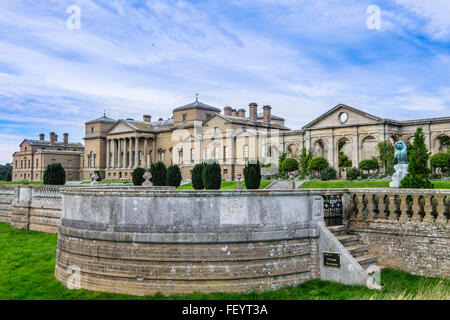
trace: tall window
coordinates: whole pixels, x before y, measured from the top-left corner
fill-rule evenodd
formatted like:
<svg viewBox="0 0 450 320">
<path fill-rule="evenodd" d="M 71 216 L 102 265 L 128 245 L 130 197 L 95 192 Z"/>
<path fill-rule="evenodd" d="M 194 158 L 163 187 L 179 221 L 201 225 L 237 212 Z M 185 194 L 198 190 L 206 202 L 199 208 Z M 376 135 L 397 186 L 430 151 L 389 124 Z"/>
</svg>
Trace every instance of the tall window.
<svg viewBox="0 0 450 320">
<path fill-rule="evenodd" d="M 248 160 L 249 154 L 248 149 L 248 145 L 244 145 L 243 148 L 243 153 L 244 161 L 247 162 Z"/>
<path fill-rule="evenodd" d="M 150 150 L 150 154 L 149 152 L 150 158 L 150 164 L 154 163 L 153 162 L 153 150 Z"/>
<path fill-rule="evenodd" d="M 95 166 L 95 160 L 93 151 L 90 152 L 89 161 L 89 166 L 90 168 L 94 168 Z"/>
<path fill-rule="evenodd" d="M 40 167 L 39 166 L 39 159 L 36 159 L 36 168 Z"/>
<path fill-rule="evenodd" d="M 209 160 L 210 158 L 210 152 L 209 148 L 205 148 L 205 160 Z"/>
<path fill-rule="evenodd" d="M 165 155 L 164 151 L 160 153 L 160 161 L 163 162 L 164 162 L 165 156 Z"/>
<path fill-rule="evenodd" d="M 219 129 L 220 128 L 216 127 L 214 129 L 214 135 L 217 137 L 219 134 Z"/>
<path fill-rule="evenodd" d="M 28 167 L 31 168 L 31 160 L 28 160 Z"/>
<path fill-rule="evenodd" d="M 72 167 L 72 160 L 68 160 L 68 168 L 71 169 Z"/>
<path fill-rule="evenodd" d="M 195 157 L 194 159 L 195 153 L 194 154 L 195 150 L 196 149 L 192 148 L 191 149 L 190 157 L 191 163 L 194 163 L 194 161 Z"/>
<path fill-rule="evenodd" d="M 57 163 L 56 162 L 56 159 L 52 159 L 51 162 L 53 164 Z"/>
<path fill-rule="evenodd" d="M 23 168 L 23 160 L 21 160 L 21 168 Z"/>
<path fill-rule="evenodd" d="M 224 163 L 225 162 L 229 159 L 229 150 L 228 146 L 224 146 L 223 159 Z"/>
<path fill-rule="evenodd" d="M 186 123 L 187 121 L 187 114 L 183 114 L 182 116 L 183 118 L 183 122 Z"/>
<path fill-rule="evenodd" d="M 178 163 L 181 164 L 182 164 L 183 160 L 183 152 L 181 149 L 178 153 L 178 157 L 179 159 Z"/>
<path fill-rule="evenodd" d="M 214 158 L 217 160 L 219 160 L 219 149 L 220 148 L 216 147 L 214 149 Z"/>
<path fill-rule="evenodd" d="M 138 156 L 139 157 L 138 160 L 139 166 L 142 166 L 142 154 L 140 150 Z"/>
</svg>

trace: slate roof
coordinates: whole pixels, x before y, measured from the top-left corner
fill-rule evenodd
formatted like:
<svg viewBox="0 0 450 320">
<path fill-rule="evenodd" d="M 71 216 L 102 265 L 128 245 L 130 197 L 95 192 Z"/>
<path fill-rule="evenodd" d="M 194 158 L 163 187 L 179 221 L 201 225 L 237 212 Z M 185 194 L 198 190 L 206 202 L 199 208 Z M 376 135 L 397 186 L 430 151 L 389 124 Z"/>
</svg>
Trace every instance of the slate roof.
<svg viewBox="0 0 450 320">
<path fill-rule="evenodd" d="M 198 109 L 207 110 L 215 112 L 221 112 L 221 109 L 205 104 L 197 100 L 192 103 L 179 107 L 174 109 L 173 112 L 185 110 L 194 108 Z"/>
<path fill-rule="evenodd" d="M 271 119 L 274 120 L 285 121 L 285 119 L 281 117 L 271 114 Z M 258 119 L 263 119 L 264 117 L 264 113 L 258 113 L 257 116 Z"/>
<path fill-rule="evenodd" d="M 70 143 L 70 141 L 68 145 L 65 145 L 63 141 L 56 142 L 53 144 L 50 143 L 50 141 L 46 141 L 29 139 L 25 139 L 24 142 L 27 141 L 32 145 L 37 146 L 46 146 L 65 147 L 82 148 L 84 147 L 83 144 L 79 143 Z"/>
<path fill-rule="evenodd" d="M 148 122 L 132 120 L 120 120 L 122 121 L 138 131 L 156 131 L 168 129 L 172 126 L 173 126 L 173 119 L 167 119 L 167 120 Z"/>
<path fill-rule="evenodd" d="M 245 118 L 233 116 L 227 116 L 219 114 L 216 115 L 234 124 L 253 126 L 255 126 L 256 125 L 260 127 L 267 127 L 267 124 L 264 123 L 264 121 L 250 121 L 250 119 L 249 118 Z M 279 129 L 288 130 L 290 129 L 278 123 L 272 122 L 270 127 L 272 128 Z"/>
<path fill-rule="evenodd" d="M 114 123 L 117 121 L 113 119 L 105 116 L 102 116 L 102 117 L 92 120 L 89 121 L 84 124 L 90 124 L 99 122 L 106 123 Z"/>
</svg>

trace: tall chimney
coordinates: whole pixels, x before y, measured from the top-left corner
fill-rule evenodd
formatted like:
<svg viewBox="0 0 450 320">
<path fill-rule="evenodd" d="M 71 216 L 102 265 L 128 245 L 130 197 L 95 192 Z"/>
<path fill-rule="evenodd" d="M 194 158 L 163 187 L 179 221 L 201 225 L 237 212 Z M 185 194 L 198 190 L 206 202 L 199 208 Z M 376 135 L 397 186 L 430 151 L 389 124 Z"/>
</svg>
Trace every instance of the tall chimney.
<svg viewBox="0 0 450 320">
<path fill-rule="evenodd" d="M 225 108 L 224 106 L 224 115 L 227 116 L 231 116 L 232 114 L 232 108 L 230 106 L 226 106 Z"/>
<path fill-rule="evenodd" d="M 55 138 L 56 136 L 54 132 L 50 132 L 50 144 L 53 144 L 51 145 L 55 144 L 56 139 Z"/>
<path fill-rule="evenodd" d="M 65 133 L 63 134 L 64 138 L 64 145 L 68 145 L 69 143 L 69 134 L 67 133 Z"/>
<path fill-rule="evenodd" d="M 151 116 L 149 115 L 144 115 L 143 117 L 143 121 L 146 122 L 151 122 Z"/>
<path fill-rule="evenodd" d="M 39 135 L 40 141 L 44 141 L 45 139 L 45 135 L 42 133 Z"/>
<path fill-rule="evenodd" d="M 270 128 L 271 124 L 271 109 L 272 109 L 270 105 L 265 105 L 264 107 L 263 105 L 264 119 L 264 123 L 268 125 Z"/>
<path fill-rule="evenodd" d="M 242 118 L 245 118 L 245 113 L 246 113 L 245 109 L 239 109 L 238 112 L 238 116 Z"/>
<path fill-rule="evenodd" d="M 232 109 L 232 116 L 237 117 L 238 115 L 237 110 L 236 109 Z"/>
<path fill-rule="evenodd" d="M 58 135 L 55 135 L 55 142 L 59 141 L 58 140 Z"/>
<path fill-rule="evenodd" d="M 256 122 L 257 120 L 257 107 L 258 107 L 257 103 L 252 102 L 252 103 L 249 104 L 249 117 L 250 121 L 252 121 Z"/>
</svg>

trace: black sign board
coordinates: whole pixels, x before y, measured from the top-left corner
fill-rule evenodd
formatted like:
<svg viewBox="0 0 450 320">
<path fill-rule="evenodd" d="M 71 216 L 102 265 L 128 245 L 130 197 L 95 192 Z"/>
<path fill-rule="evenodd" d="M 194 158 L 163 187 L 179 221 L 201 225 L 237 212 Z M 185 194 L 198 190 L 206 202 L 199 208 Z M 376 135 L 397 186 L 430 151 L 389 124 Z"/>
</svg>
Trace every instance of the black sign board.
<svg viewBox="0 0 450 320">
<path fill-rule="evenodd" d="M 328 252 L 323 252 L 324 267 L 325 266 L 340 268 L 341 266 L 340 257 L 340 253 Z"/>
</svg>

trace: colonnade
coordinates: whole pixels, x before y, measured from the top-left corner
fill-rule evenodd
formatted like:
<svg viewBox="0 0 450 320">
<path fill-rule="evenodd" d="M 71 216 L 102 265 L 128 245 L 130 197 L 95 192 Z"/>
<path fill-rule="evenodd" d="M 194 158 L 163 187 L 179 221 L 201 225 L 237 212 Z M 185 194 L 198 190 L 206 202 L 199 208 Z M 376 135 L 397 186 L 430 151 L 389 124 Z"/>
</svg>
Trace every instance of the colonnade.
<svg viewBox="0 0 450 320">
<path fill-rule="evenodd" d="M 107 139 L 107 158 L 106 169 L 133 169 L 139 167 L 148 168 L 150 164 L 156 161 L 156 140 L 151 138 L 143 137 L 127 137 L 125 138 L 119 138 Z M 152 143 L 152 149 L 149 151 L 149 144 Z M 143 149 L 139 148 L 142 143 Z"/>
</svg>

